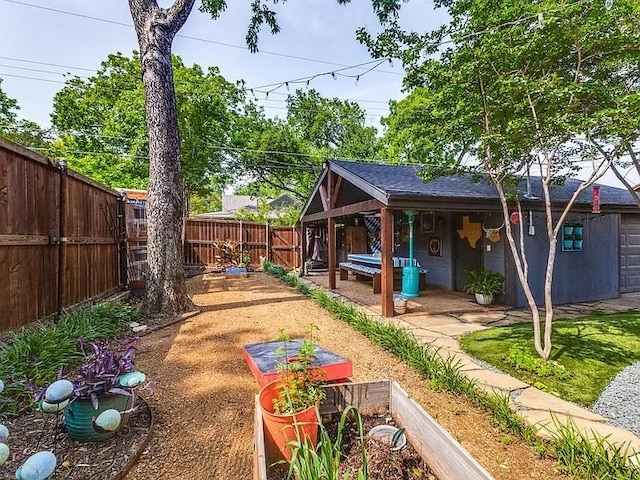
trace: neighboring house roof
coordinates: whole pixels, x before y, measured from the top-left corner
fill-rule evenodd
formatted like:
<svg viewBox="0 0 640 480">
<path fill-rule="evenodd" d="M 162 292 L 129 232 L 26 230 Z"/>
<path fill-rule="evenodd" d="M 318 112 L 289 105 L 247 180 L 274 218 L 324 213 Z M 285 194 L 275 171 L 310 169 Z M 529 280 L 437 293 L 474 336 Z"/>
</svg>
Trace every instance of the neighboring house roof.
<svg viewBox="0 0 640 480">
<path fill-rule="evenodd" d="M 498 193 L 494 185 L 483 181 L 475 182 L 470 175 L 441 177 L 428 182 L 423 181 L 417 174 L 419 167 L 402 165 L 392 165 L 338 161 L 330 162 L 337 174 L 345 173 L 344 178 L 363 181 L 368 184 L 388 199 L 395 197 L 415 197 L 424 199 L 433 198 L 499 200 Z M 605 185 L 600 185 L 600 205 L 636 206 L 635 201 L 627 190 Z M 581 182 L 579 179 L 570 178 L 562 185 L 552 185 L 551 194 L 552 202 L 561 202 L 568 201 Z M 531 194 L 539 199 L 543 198 L 541 177 L 531 177 Z M 592 200 L 590 187 L 577 198 L 577 204 L 590 204 Z M 518 189 L 521 195 L 526 194 L 526 182 L 522 181 Z"/>
<path fill-rule="evenodd" d="M 256 197 L 245 195 L 222 195 L 222 212 L 234 213 L 244 208 L 251 210 L 256 210 L 258 203 L 258 198 Z"/>
</svg>

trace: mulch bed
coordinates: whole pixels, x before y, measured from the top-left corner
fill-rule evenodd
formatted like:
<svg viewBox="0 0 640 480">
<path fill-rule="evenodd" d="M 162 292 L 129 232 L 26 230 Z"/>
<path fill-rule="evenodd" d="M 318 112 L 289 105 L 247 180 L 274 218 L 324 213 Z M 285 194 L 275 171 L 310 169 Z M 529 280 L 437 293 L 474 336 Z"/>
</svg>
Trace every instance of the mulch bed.
<svg viewBox="0 0 640 480">
<path fill-rule="evenodd" d="M 58 416 L 57 429 L 55 416 L 34 412 L 4 422 L 10 433 L 7 444 L 11 450 L 11 455 L 7 463 L 0 467 L 0 479 L 14 479 L 17 468 L 30 456 L 38 451 L 48 450 L 53 451 L 58 460 L 56 471 L 50 480 L 115 480 L 123 477 L 145 447 L 152 430 L 152 415 L 150 407 L 143 399 L 137 396 L 138 409 L 131 414 L 129 422 L 113 439 L 99 443 L 79 443 L 70 439 L 66 433 L 62 416 Z"/>
</svg>

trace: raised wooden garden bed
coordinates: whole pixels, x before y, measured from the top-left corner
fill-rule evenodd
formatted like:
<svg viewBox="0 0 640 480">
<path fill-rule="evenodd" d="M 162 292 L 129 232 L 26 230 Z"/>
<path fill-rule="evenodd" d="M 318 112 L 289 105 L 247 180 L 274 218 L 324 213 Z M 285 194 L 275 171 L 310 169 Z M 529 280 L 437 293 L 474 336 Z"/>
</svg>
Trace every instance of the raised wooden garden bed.
<svg viewBox="0 0 640 480">
<path fill-rule="evenodd" d="M 465 449 L 410 397 L 397 383 L 389 380 L 381 380 L 372 382 L 348 383 L 329 385 L 325 386 L 326 398 L 321 405 L 320 411 L 323 419 L 334 417 L 349 405 L 355 406 L 362 415 L 381 415 L 389 411 L 396 425 L 405 428 L 405 434 L 409 442 L 429 466 L 439 480 L 489 480 L 493 478 Z M 268 480 L 267 467 L 273 463 L 268 453 L 263 431 L 262 412 L 256 395 L 256 405 L 254 431 L 255 448 L 254 453 L 254 480 Z"/>
</svg>

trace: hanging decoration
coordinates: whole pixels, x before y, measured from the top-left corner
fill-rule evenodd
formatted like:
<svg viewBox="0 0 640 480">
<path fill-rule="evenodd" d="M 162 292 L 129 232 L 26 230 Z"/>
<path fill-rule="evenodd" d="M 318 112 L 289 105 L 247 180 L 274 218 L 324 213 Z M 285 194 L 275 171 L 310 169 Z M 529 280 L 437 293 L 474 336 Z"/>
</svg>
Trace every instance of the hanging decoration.
<svg viewBox="0 0 640 480">
<path fill-rule="evenodd" d="M 599 214 L 600 212 L 600 185 L 595 184 L 593 185 L 592 194 L 592 213 L 595 214 Z"/>
<path fill-rule="evenodd" d="M 463 216 L 462 219 L 463 222 L 462 229 L 456 231 L 461 239 L 467 239 L 471 247 L 472 248 L 476 248 L 477 242 L 482 236 L 482 225 L 478 223 L 471 222 L 469 216 Z"/>
<path fill-rule="evenodd" d="M 515 211 L 510 214 L 510 222 L 515 225 L 516 225 L 520 224 L 521 220 L 520 215 L 518 211 Z"/>
<path fill-rule="evenodd" d="M 504 223 L 503 221 L 502 225 L 496 228 L 486 228 L 483 223 L 482 229 L 485 233 L 486 238 L 493 243 L 499 242 L 500 238 L 500 230 L 504 227 Z"/>
</svg>

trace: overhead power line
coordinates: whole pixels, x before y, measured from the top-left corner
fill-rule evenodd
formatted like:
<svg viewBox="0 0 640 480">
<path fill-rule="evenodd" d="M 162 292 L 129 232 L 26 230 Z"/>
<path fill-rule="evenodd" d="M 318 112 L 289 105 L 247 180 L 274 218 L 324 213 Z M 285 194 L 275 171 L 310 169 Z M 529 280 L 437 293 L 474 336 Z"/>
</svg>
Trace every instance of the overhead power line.
<svg viewBox="0 0 640 480">
<path fill-rule="evenodd" d="M 4 0 L 5 2 L 52 12 L 65 15 L 121 26 L 129 28 L 135 28 L 132 24 L 74 12 L 38 5 L 16 0 Z M 349 67 L 349 65 L 341 63 L 312 58 L 311 57 L 301 56 L 266 50 L 259 50 L 258 53 L 292 59 L 340 67 Z M 247 46 L 218 41 L 181 34 L 177 34 L 176 37 L 194 41 L 217 45 L 236 49 L 247 50 Z M 398 75 L 402 75 L 404 73 L 385 70 L 378 70 L 379 73 Z"/>
</svg>

